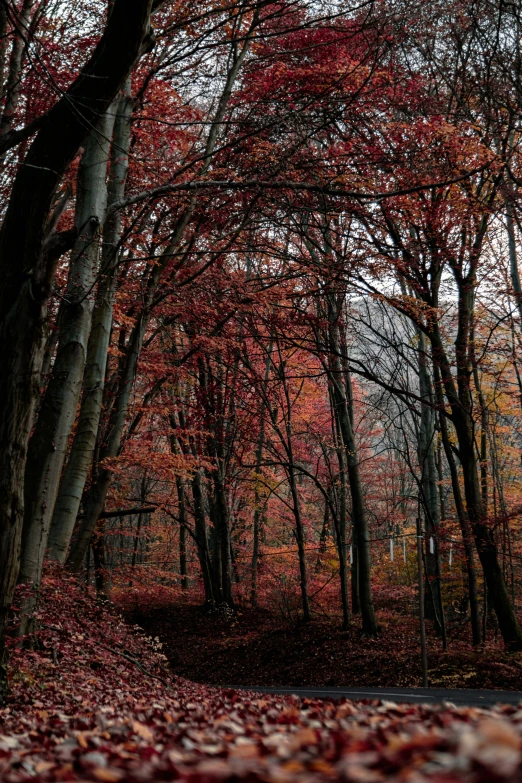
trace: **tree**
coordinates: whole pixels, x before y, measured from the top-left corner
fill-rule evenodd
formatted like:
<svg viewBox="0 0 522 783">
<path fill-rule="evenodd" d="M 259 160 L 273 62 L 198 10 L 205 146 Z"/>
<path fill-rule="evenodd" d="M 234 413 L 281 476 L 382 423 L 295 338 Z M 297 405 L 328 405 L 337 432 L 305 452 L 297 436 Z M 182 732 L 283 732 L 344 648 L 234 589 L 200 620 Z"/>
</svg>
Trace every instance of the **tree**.
<svg viewBox="0 0 522 783">
<path fill-rule="evenodd" d="M 115 0 L 105 30 L 92 55 L 72 85 L 50 111 L 31 145 L 15 178 L 0 235 L 0 258 L 2 285 L 0 292 L 0 338 L 5 366 L 0 402 L 1 477 L 0 482 L 1 577 L 0 590 L 0 648 L 3 652 L 5 625 L 19 569 L 19 556 L 24 508 L 24 475 L 28 442 L 32 426 L 39 387 L 45 337 L 46 309 L 58 259 L 77 232 L 48 235 L 49 215 L 53 198 L 62 179 L 87 134 L 89 126 L 95 125 L 108 108 L 137 60 L 148 35 L 152 0 Z"/>
</svg>

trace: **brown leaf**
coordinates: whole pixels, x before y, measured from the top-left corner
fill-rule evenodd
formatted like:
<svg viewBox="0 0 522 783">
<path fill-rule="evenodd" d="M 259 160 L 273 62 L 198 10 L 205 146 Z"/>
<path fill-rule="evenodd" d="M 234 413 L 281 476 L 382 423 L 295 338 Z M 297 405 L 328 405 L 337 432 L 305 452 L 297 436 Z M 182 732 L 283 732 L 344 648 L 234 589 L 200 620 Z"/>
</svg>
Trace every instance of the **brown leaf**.
<svg viewBox="0 0 522 783">
<path fill-rule="evenodd" d="M 511 725 L 506 720 L 500 719 L 487 719 L 480 722 L 478 726 L 478 732 L 489 742 L 519 750 L 521 745 L 521 739 L 519 735 Z"/>
<path fill-rule="evenodd" d="M 135 720 L 132 724 L 132 728 L 133 732 L 143 739 L 148 742 L 154 742 L 154 735 L 152 731 L 145 725 Z"/>
<path fill-rule="evenodd" d="M 234 758 L 247 759 L 257 758 L 260 753 L 260 748 L 256 744 L 252 743 L 247 745 L 236 745 L 231 747 L 229 751 L 229 755 Z"/>
<path fill-rule="evenodd" d="M 91 771 L 91 773 L 96 779 L 104 782 L 105 783 L 116 783 L 121 780 L 124 775 L 124 773 L 114 768 L 108 768 L 98 767 Z"/>
<path fill-rule="evenodd" d="M 297 750 L 303 747 L 311 745 L 317 745 L 318 741 L 316 731 L 310 727 L 306 727 L 292 735 L 290 743 L 292 750 Z"/>
<path fill-rule="evenodd" d="M 35 764 L 34 768 L 36 773 L 39 774 L 44 773 L 53 768 L 56 765 L 52 762 L 46 761 L 40 761 Z"/>
</svg>

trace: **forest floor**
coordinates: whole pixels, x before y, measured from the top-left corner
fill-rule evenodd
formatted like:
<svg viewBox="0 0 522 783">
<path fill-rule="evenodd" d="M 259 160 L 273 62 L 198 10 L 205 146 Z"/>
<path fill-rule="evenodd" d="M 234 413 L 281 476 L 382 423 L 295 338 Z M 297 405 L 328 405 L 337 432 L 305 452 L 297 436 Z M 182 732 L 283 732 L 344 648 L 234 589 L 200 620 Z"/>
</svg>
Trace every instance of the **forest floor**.
<svg viewBox="0 0 522 783">
<path fill-rule="evenodd" d="M 81 783 L 144 783 L 148 781 L 181 781 L 191 783 L 449 783 L 504 783 L 522 779 L 522 708 L 508 704 L 490 709 L 449 706 L 320 700 L 243 692 L 197 684 L 172 674 L 158 642 L 123 620 L 112 608 L 101 606 L 70 578 L 53 571 L 45 577 L 31 648 L 12 638 L 9 666 L 10 699 L 0 710 L 0 781 L 11 783 L 74 781 Z M 194 656 L 205 640 L 183 635 L 178 625 L 178 646 L 191 646 Z M 390 655 L 399 652 L 392 647 L 398 640 L 388 639 Z"/>
<path fill-rule="evenodd" d="M 360 621 L 355 617 L 351 630 L 342 632 L 339 619 L 316 619 L 306 626 L 261 609 L 240 608 L 230 620 L 205 612 L 200 605 L 190 603 L 166 604 L 143 604 L 129 612 L 129 618 L 161 641 L 173 672 L 194 681 L 217 686 L 305 687 L 309 686 L 412 687 L 421 685 L 421 673 L 418 622 L 413 615 L 380 613 L 382 635 L 376 639 L 361 639 Z M 466 626 L 449 632 L 447 652 L 428 622 L 429 684 L 434 687 L 522 690 L 522 654 L 509 654 L 504 651 L 501 639 L 490 629 L 490 640 L 482 647 L 473 650 Z"/>
</svg>

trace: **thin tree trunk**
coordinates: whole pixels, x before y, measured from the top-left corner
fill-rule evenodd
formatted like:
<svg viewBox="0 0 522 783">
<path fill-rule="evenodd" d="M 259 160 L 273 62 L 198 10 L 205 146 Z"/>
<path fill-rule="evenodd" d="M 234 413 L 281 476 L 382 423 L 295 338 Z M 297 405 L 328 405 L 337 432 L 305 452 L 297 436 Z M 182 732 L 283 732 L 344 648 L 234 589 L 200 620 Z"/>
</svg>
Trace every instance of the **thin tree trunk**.
<svg viewBox="0 0 522 783">
<path fill-rule="evenodd" d="M 136 531 L 134 536 L 133 549 L 131 561 L 132 570 L 136 566 L 137 560 L 137 552 L 140 539 L 141 528 L 142 524 L 143 514 L 138 514 Z"/>
<path fill-rule="evenodd" d="M 346 393 L 346 384 L 351 382 L 343 370 L 341 359 L 339 321 L 332 308 L 329 333 L 330 360 L 333 368 L 331 375 L 334 399 L 338 413 L 343 442 L 346 452 L 346 459 L 352 502 L 352 524 L 356 539 L 358 562 L 358 586 L 363 634 L 367 636 L 376 636 L 379 632 L 379 627 L 375 613 L 372 596 L 369 530 L 364 500 L 364 494 L 360 474 L 356 443 L 348 403 L 348 395 L 351 395 L 351 388 Z"/>
<path fill-rule="evenodd" d="M 330 383 L 329 394 L 331 413 L 334 420 L 334 429 L 339 470 L 339 497 L 338 520 L 338 536 L 337 541 L 338 547 L 341 594 L 341 601 L 343 616 L 342 629 L 347 630 L 350 625 L 350 619 L 347 556 L 347 469 L 345 448 L 341 432 L 340 415 L 339 409 L 334 400 L 334 391 Z"/>
<path fill-rule="evenodd" d="M 297 542 L 300 578 L 300 588 L 304 622 L 308 622 L 312 619 L 309 602 L 304 530 L 302 521 L 298 490 L 295 472 L 295 463 L 293 450 L 292 405 L 285 370 L 285 364 L 278 344 L 279 366 L 277 374 L 282 383 L 286 403 L 285 430 L 284 434 L 276 421 L 274 411 L 270 409 L 271 418 L 287 455 L 287 475 L 292 501 L 292 506 L 295 523 L 295 537 Z"/>
<path fill-rule="evenodd" d="M 258 570 L 260 546 L 260 524 L 262 516 L 261 499 L 258 477 L 261 476 L 265 438 L 265 431 L 266 397 L 268 384 L 270 376 L 271 362 L 273 347 L 273 341 L 271 340 L 269 346 L 265 366 L 265 375 L 263 381 L 262 398 L 260 414 L 260 428 L 258 441 L 256 451 L 256 457 L 254 499 L 253 538 L 253 549 L 251 565 L 251 584 L 250 599 L 251 603 L 254 607 L 258 607 Z"/>
<path fill-rule="evenodd" d="M 440 376 L 438 368 L 434 366 L 435 391 L 437 403 L 439 407 L 439 423 L 442 443 L 450 472 L 455 507 L 461 530 L 464 549 L 467 573 L 473 646 L 481 644 L 482 639 L 477 577 L 473 544 L 473 535 L 466 512 L 460 486 L 458 472 L 448 432 L 447 420 L 443 410 L 442 390 L 440 384 Z"/>
<path fill-rule="evenodd" d="M 196 539 L 205 594 L 205 603 L 209 605 L 215 604 L 216 600 L 213 587 L 211 568 L 211 562 L 208 541 L 208 537 L 201 472 L 198 467 L 193 476 L 191 482 L 194 510 L 194 516 Z"/>
<path fill-rule="evenodd" d="M 510 270 L 510 276 L 515 302 L 520 320 L 519 327 L 522 332 L 522 289 L 518 267 L 517 249 L 512 198 L 508 198 L 505 203 L 506 209 L 506 223 L 508 238 L 508 243 Z"/>
<path fill-rule="evenodd" d="M 308 594 L 307 575 L 305 545 L 304 531 L 302 523 L 297 485 L 293 461 L 288 465 L 288 477 L 292 500 L 295 523 L 295 534 L 298 550 L 301 596 L 304 622 L 309 622 L 311 619 L 311 614 Z"/>
<path fill-rule="evenodd" d="M 187 519 L 185 495 L 185 488 L 183 480 L 181 476 L 176 476 L 176 483 L 178 498 L 179 530 L 179 565 L 181 580 L 181 586 L 183 591 L 187 590 L 189 585 L 188 581 L 187 558 Z"/>
<path fill-rule="evenodd" d="M 204 589 L 206 605 L 211 606 L 215 603 L 212 582 L 210 555 L 208 545 L 208 538 L 202 482 L 200 470 L 198 466 L 194 471 L 190 483 L 193 502 L 194 524 L 194 539 L 196 543 Z M 177 427 L 176 417 L 173 413 L 170 418 L 171 426 L 174 432 L 171 438 L 171 448 L 175 454 L 181 451 L 184 455 L 189 456 L 189 447 L 193 457 L 197 459 L 196 445 L 191 437 L 190 442 L 190 447 L 175 435 Z M 182 407 L 182 400 L 179 385 L 176 391 L 178 406 L 178 417 L 181 430 L 185 429 L 185 419 Z"/>
<path fill-rule="evenodd" d="M 432 386 L 428 363 L 426 340 L 424 334 L 418 329 L 418 360 L 419 392 L 422 399 L 427 401 L 421 405 L 418 451 L 419 464 L 421 469 L 421 488 L 426 522 L 425 529 L 428 536 L 434 539 L 434 552 L 427 551 L 424 559 L 426 571 L 427 587 L 425 594 L 425 616 L 434 621 L 438 633 L 442 636 L 444 649 L 447 644 L 444 612 L 442 598 L 440 572 L 439 547 L 440 508 L 438 494 L 434 439 L 435 433 Z"/>
</svg>

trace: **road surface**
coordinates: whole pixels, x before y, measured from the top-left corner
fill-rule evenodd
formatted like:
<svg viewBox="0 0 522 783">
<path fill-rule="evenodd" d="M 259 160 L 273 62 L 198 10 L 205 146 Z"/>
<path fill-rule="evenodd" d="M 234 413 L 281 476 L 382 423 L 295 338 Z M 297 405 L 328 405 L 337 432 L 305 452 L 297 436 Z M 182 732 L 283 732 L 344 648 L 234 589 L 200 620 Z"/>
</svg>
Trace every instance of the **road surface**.
<svg viewBox="0 0 522 783">
<path fill-rule="evenodd" d="M 345 697 L 355 701 L 368 699 L 373 700 L 383 700 L 403 703 L 432 704 L 441 704 L 445 702 L 450 702 L 456 706 L 474 706 L 491 707 L 498 703 L 505 704 L 517 704 L 522 701 L 522 692 L 510 691 L 426 688 L 365 688 L 327 687 L 285 688 L 273 688 L 237 686 L 229 686 L 235 689 L 274 694 L 289 695 L 294 694 L 301 697 L 319 699 L 340 699 Z"/>
</svg>

